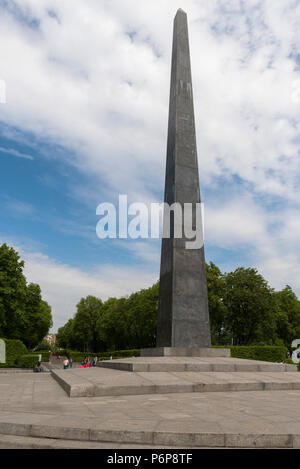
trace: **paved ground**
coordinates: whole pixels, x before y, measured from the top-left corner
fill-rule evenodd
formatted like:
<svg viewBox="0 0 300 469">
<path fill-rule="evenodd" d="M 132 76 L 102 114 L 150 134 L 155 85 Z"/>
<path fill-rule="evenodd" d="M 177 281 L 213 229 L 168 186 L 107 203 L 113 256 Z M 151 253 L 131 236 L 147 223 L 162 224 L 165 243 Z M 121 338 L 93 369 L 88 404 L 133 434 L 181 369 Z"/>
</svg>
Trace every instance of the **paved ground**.
<svg viewBox="0 0 300 469">
<path fill-rule="evenodd" d="M 33 374 L 3 374 L 0 378 L 0 433 L 7 435 L 2 438 L 2 444 L 9 446 L 12 435 L 22 439 L 32 437 L 47 437 L 48 447 L 52 446 L 50 439 L 59 439 L 58 447 L 65 440 L 81 440 L 77 447 L 82 447 L 84 440 L 87 445 L 100 444 L 100 447 L 136 447 L 190 446 L 221 447 L 300 447 L 300 391 L 266 391 L 172 394 L 84 398 L 70 399 L 60 386 L 53 379 L 49 373 Z"/>
</svg>

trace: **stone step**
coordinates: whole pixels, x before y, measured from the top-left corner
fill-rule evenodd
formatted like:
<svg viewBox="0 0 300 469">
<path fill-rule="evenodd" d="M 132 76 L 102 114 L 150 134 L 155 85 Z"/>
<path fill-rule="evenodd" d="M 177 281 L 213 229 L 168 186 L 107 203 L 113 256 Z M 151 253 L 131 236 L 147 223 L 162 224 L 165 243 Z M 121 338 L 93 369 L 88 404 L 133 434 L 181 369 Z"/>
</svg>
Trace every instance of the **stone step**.
<svg viewBox="0 0 300 469">
<path fill-rule="evenodd" d="M 51 425 L 21 424 L 0 422 L 0 448 L 4 449 L 39 448 L 47 449 L 62 448 L 84 448 L 88 449 L 101 448 L 183 448 L 300 448 L 300 434 L 256 433 L 237 433 L 181 432 L 146 431 L 140 432 L 116 430 L 97 430 L 90 428 L 74 428 Z"/>
<path fill-rule="evenodd" d="M 206 357 L 207 358 L 189 357 L 153 357 L 149 358 L 145 357 L 138 357 L 134 358 L 120 359 L 114 360 L 102 361 L 98 363 L 98 367 L 107 368 L 124 371 L 137 372 L 297 372 L 297 367 L 294 365 L 241 359 L 227 358 L 221 358 L 217 359 Z"/>
<path fill-rule="evenodd" d="M 88 397 L 132 395 L 178 393 L 245 391 L 284 390 L 300 390 L 300 374 L 285 372 L 248 373 L 242 372 L 202 372 L 137 372 L 127 373 L 122 371 L 99 367 L 94 369 L 52 370 L 52 376 L 62 387 L 70 397 Z"/>
<path fill-rule="evenodd" d="M 45 437 L 43 438 L 27 436 L 6 435 L 2 434 L 0 440 L 0 449 L 133 449 L 172 449 L 181 448 L 180 446 L 142 445 L 132 443 L 130 444 L 114 442 L 88 441 L 57 439 Z M 193 447 L 189 448 L 198 449 Z"/>
</svg>

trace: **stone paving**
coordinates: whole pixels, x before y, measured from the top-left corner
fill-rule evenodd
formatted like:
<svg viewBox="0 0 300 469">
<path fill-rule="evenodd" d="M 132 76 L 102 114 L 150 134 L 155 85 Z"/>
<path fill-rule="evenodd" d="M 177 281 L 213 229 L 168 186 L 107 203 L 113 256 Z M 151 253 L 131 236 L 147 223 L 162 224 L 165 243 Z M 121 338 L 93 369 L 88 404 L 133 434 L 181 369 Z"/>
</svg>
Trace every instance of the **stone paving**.
<svg viewBox="0 0 300 469">
<path fill-rule="evenodd" d="M 50 446 L 50 439 L 69 440 L 78 441 L 80 448 L 85 440 L 88 445 L 92 442 L 116 447 L 127 445 L 134 447 L 277 447 L 300 447 L 300 390 L 282 391 L 257 391 L 202 393 L 187 393 L 84 398 L 70 399 L 62 388 L 48 373 L 34 374 L 3 374 L 0 378 L 0 434 L 4 434 L 2 448 L 6 439 L 9 448 L 9 435 L 21 438 L 46 438 Z"/>
</svg>

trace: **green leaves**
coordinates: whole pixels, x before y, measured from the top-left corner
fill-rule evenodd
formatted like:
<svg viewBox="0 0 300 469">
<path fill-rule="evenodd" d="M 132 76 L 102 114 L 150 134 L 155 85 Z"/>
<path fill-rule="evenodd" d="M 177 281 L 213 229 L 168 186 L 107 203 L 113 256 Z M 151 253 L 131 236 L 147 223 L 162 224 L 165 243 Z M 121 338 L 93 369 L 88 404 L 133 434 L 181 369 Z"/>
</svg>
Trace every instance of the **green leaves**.
<svg viewBox="0 0 300 469">
<path fill-rule="evenodd" d="M 74 317 L 58 330 L 57 339 L 58 345 L 64 348 L 74 348 L 86 352 L 98 352 L 108 350 L 117 350 L 138 348 L 155 346 L 156 329 L 158 306 L 158 283 L 150 288 L 134 293 L 127 298 L 111 298 L 103 303 L 99 299 L 90 296 L 80 301 L 77 306 L 77 311 Z"/>
<path fill-rule="evenodd" d="M 27 285 L 25 277 L 23 273 L 24 263 L 18 254 L 14 249 L 4 244 L 0 246 L 0 335 L 10 339 L 19 339 L 23 341 L 27 347 L 32 348 L 40 342 L 48 332 L 52 324 L 51 308 L 47 303 L 42 300 L 41 291 L 39 285 L 35 284 L 31 284 Z"/>
</svg>

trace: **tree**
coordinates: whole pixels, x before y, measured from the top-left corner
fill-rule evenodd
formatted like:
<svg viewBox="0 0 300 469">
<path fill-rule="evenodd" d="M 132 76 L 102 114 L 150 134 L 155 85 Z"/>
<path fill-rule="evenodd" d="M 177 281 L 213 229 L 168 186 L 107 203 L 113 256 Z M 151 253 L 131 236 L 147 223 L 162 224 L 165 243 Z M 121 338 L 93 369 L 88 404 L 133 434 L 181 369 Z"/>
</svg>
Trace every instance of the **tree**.
<svg viewBox="0 0 300 469">
<path fill-rule="evenodd" d="M 77 305 L 77 309 L 72 326 L 73 337 L 73 341 L 80 344 L 84 351 L 90 352 L 97 351 L 98 345 L 98 336 L 97 329 L 96 325 L 101 312 L 102 306 L 103 305 L 102 300 L 97 298 L 93 296 L 89 296 L 85 298 L 82 298 Z"/>
<path fill-rule="evenodd" d="M 76 348 L 76 344 L 74 342 L 73 329 L 73 325 L 74 319 L 72 318 L 68 320 L 68 321 L 65 325 L 59 328 L 58 331 L 56 335 L 56 346 L 63 348 Z"/>
<path fill-rule="evenodd" d="M 252 343 L 262 343 L 273 344 L 276 336 L 276 309 L 273 292 L 264 278 L 253 268 L 244 268 L 240 267 L 233 272 L 225 274 L 226 291 L 225 292 L 224 303 L 228 311 L 226 319 L 228 329 L 231 330 L 233 342 L 234 345 L 248 345 Z"/>
<path fill-rule="evenodd" d="M 12 339 L 21 339 L 22 335 L 22 325 L 24 320 L 26 297 L 26 280 L 23 274 L 24 261 L 20 261 L 20 257 L 16 251 L 5 244 L 0 246 L 0 336 Z"/>
<path fill-rule="evenodd" d="M 127 300 L 128 306 L 128 314 L 127 318 L 128 324 L 128 329 L 130 340 L 131 348 L 140 348 L 155 347 L 156 343 L 156 332 L 157 324 L 158 306 L 159 284 L 158 282 L 151 287 L 140 291 L 131 295 Z"/>
<path fill-rule="evenodd" d="M 36 284 L 27 285 L 25 276 L 23 275 L 24 262 L 20 260 L 20 255 L 12 248 L 4 244 L 0 246 L 0 335 L 9 339 L 21 339 L 27 347 L 33 347 L 39 343 L 48 332 L 52 324 L 51 307 L 42 299 L 40 287 Z"/>
<path fill-rule="evenodd" d="M 212 345 L 222 345 L 230 343 L 231 339 L 231 334 L 226 322 L 227 316 L 227 309 L 224 303 L 224 299 L 226 288 L 224 276 L 219 268 L 211 261 L 210 264 L 206 264 L 207 287 L 208 291 L 208 298 L 210 322 Z"/>
<path fill-rule="evenodd" d="M 282 340 L 285 346 L 290 347 L 293 340 L 300 337 L 300 302 L 290 286 L 287 285 L 284 289 L 278 292 L 274 292 L 274 296 L 276 304 L 276 333 L 278 337 Z"/>
</svg>

